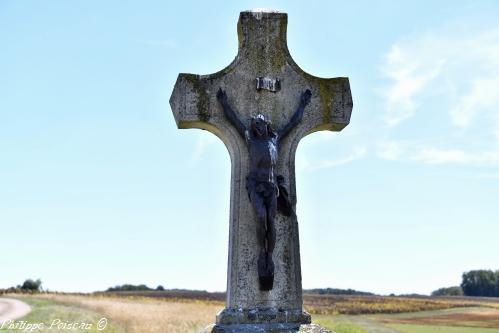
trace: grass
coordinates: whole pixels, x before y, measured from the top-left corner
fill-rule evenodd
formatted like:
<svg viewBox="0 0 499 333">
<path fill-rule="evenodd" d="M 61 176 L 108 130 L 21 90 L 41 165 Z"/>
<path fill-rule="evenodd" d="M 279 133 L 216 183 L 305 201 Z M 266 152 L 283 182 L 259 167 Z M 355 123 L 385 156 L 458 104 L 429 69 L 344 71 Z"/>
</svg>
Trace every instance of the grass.
<svg viewBox="0 0 499 333">
<path fill-rule="evenodd" d="M 442 326 L 420 325 L 398 324 L 393 324 L 389 326 L 402 333 L 499 333 L 499 329 L 483 328 L 457 327 Z"/>
<path fill-rule="evenodd" d="M 459 308 L 415 313 L 372 315 L 320 315 L 315 317 L 321 323 L 334 322 L 340 320 L 347 321 L 361 328 L 370 333 L 479 333 L 499 333 L 499 310 L 494 308 L 478 307 L 471 308 Z M 345 332 L 349 332 L 348 327 Z M 336 333 L 344 333 L 340 331 Z"/>
<path fill-rule="evenodd" d="M 109 333 L 120 333 L 124 332 L 123 328 L 110 320 L 103 330 L 98 330 L 97 326 L 99 321 L 103 316 L 96 312 L 69 305 L 63 305 L 49 299 L 42 299 L 31 297 L 17 297 L 31 306 L 32 310 L 28 315 L 21 319 L 14 321 L 17 323 L 25 322 L 31 325 L 30 329 L 23 330 L 8 327 L 8 323 L 3 325 L 0 332 L 34 332 L 41 333 L 71 331 L 69 332 L 88 333 L 100 332 Z M 76 323 L 78 327 L 84 327 L 81 329 L 68 329 L 68 324 L 74 325 Z M 89 328 L 88 324 L 92 325 Z"/>
<path fill-rule="evenodd" d="M 488 299 L 456 298 L 415 297 L 393 297 L 371 296 L 343 296 L 321 295 L 306 295 L 304 298 L 304 307 L 312 314 L 330 315 L 341 314 L 347 314 L 356 315 L 361 314 L 402 313 L 411 312 L 430 311 L 454 308 L 473 307 L 477 306 L 495 308 L 499 309 L 499 302 Z"/>
<path fill-rule="evenodd" d="M 469 327 L 492 328 L 499 329 L 499 310 L 486 308 L 470 308 L 459 311 L 445 311 L 427 312 L 415 315 L 395 316 L 380 317 L 380 321 L 389 324 L 413 324 L 435 326 Z"/>
<path fill-rule="evenodd" d="M 454 308 L 471 307 L 482 307 L 499 308 L 499 299 L 467 297 L 443 297 L 407 296 L 403 297 L 369 296 L 322 295 L 316 294 L 304 294 L 304 306 L 306 310 L 312 314 L 330 315 L 341 314 L 355 314 L 405 313 L 410 312 L 431 311 Z M 154 298 L 160 300 L 180 301 L 185 300 L 189 300 L 210 301 L 223 303 L 225 299 L 225 293 L 211 293 L 204 291 L 180 290 L 171 290 L 155 291 L 137 291 L 101 292 L 95 296 L 127 298 Z"/>
<path fill-rule="evenodd" d="M 399 297 L 316 296 L 305 298 L 306 309 L 313 313 L 314 322 L 338 333 L 499 333 L 499 302 L 489 299 L 474 299 L 462 298 L 456 299 Z M 224 307 L 224 303 L 220 301 L 179 298 L 148 297 L 128 295 L 76 295 L 43 294 L 19 297 L 32 306 L 33 311 L 23 320 L 30 323 L 44 322 L 46 326 L 56 319 L 66 322 L 83 322 L 94 323 L 94 327 L 87 330 L 71 330 L 71 332 L 146 333 L 194 333 L 214 322 L 216 313 Z M 96 331 L 95 324 L 102 317 L 109 318 L 109 325 L 105 331 Z M 33 332 L 57 332 L 62 330 L 48 330 L 33 330 Z M 403 310 L 410 311 L 425 310 L 427 311 L 399 313 Z M 357 315 L 345 314 L 337 314 L 343 312 L 350 313 L 362 313 Z M 0 332 L 19 332 L 4 330 Z M 466 305 L 474 306 L 466 309 Z"/>
<path fill-rule="evenodd" d="M 335 318 L 336 319 L 328 318 L 323 318 L 315 320 L 314 319 L 314 323 L 318 324 L 326 328 L 334 331 L 337 333 L 370 333 L 363 328 L 357 325 L 350 322 Z"/>
<path fill-rule="evenodd" d="M 214 323 L 216 313 L 224 307 L 223 303 L 211 301 L 187 300 L 166 300 L 145 298 L 127 297 L 85 296 L 53 295 L 45 295 L 41 296 L 37 296 L 70 306 L 75 306 L 100 313 L 104 315 L 111 320 L 118 322 L 123 326 L 127 333 L 162 333 L 166 332 L 171 333 L 197 332 L 209 324 Z"/>
</svg>

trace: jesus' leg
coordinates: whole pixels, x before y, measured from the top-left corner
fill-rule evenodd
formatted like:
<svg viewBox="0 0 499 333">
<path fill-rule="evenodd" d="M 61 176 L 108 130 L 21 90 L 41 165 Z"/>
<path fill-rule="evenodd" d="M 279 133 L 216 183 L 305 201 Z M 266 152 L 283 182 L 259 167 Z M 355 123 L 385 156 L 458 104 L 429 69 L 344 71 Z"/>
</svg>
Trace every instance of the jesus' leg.
<svg viewBox="0 0 499 333">
<path fill-rule="evenodd" d="M 273 252 L 275 247 L 276 239 L 275 220 L 277 204 L 277 199 L 275 195 L 266 198 L 266 213 L 267 219 L 266 223 L 267 253 L 267 272 L 268 276 L 272 276 L 273 278 L 275 268 L 273 258 Z"/>
<path fill-rule="evenodd" d="M 274 250 L 276 241 L 275 220 L 277 204 L 277 200 L 276 196 L 272 196 L 267 199 L 266 206 L 266 213 L 267 221 L 266 219 L 267 241 L 267 245 L 268 243 L 267 250 L 268 256 L 271 258 Z"/>
<path fill-rule="evenodd" d="M 257 262 L 258 274 L 260 282 L 260 290 L 270 290 L 272 287 L 268 280 L 269 275 L 267 262 L 268 254 L 267 219 L 267 211 L 265 203 L 265 198 L 263 197 L 261 192 L 251 191 L 250 196 L 252 205 L 257 218 L 255 229 L 256 229 L 256 233 L 259 250 L 259 254 Z"/>
<path fill-rule="evenodd" d="M 261 256 L 267 253 L 267 238 L 266 236 L 267 232 L 266 227 L 267 215 L 267 211 L 264 202 L 264 198 L 257 192 L 251 192 L 251 200 L 257 219 L 256 228 L 256 232 L 257 240 L 259 248 L 260 256 Z"/>
</svg>

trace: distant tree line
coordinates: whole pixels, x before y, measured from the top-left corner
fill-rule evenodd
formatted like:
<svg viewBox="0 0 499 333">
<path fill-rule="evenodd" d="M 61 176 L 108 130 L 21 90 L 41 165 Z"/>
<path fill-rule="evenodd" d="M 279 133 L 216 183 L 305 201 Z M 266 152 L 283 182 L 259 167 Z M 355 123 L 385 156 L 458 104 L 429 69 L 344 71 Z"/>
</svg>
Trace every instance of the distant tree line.
<svg viewBox="0 0 499 333">
<path fill-rule="evenodd" d="M 103 292 L 95 292 L 94 295 L 113 294 L 121 296 L 130 296 L 145 297 L 169 299 L 190 299 L 216 301 L 222 301 L 226 300 L 226 292 L 209 292 L 205 290 L 174 289 L 166 289 L 161 286 L 157 286 L 161 288 L 145 290 L 130 290 L 130 287 L 125 286 L 125 288 L 119 288 L 116 291 L 116 287 L 110 288 Z"/>
<path fill-rule="evenodd" d="M 451 286 L 453 287 L 441 288 L 436 290 L 432 292 L 431 296 L 463 296 L 464 294 L 463 289 L 459 286 Z"/>
<path fill-rule="evenodd" d="M 120 285 L 113 287 L 111 287 L 106 290 L 107 292 L 128 291 L 151 291 L 155 290 L 157 291 L 161 291 L 165 290 L 163 286 L 160 285 L 156 287 L 156 289 L 149 288 L 147 285 L 143 284 L 138 285 L 126 284 L 122 284 L 124 285 Z"/>
<path fill-rule="evenodd" d="M 473 270 L 463 274 L 462 279 L 461 287 L 465 296 L 470 296 L 493 297 L 499 297 L 499 270 L 494 271 L 490 270 Z"/>
<path fill-rule="evenodd" d="M 310 289 L 304 290 L 304 293 L 308 294 L 329 295 L 350 295 L 369 296 L 374 296 L 375 294 L 368 292 L 359 291 L 351 289 L 347 289 L 327 288 L 317 288 L 315 289 Z"/>
<path fill-rule="evenodd" d="M 31 279 L 28 279 L 24 281 L 22 285 L 17 285 L 16 287 L 12 287 L 5 289 L 0 289 L 0 294 L 9 293 L 34 293 L 41 292 L 42 290 L 42 281 L 39 279 L 35 280 Z"/>
<path fill-rule="evenodd" d="M 490 270 L 474 270 L 463 273 L 461 285 L 445 288 L 441 288 L 432 292 L 432 296 L 464 296 L 487 297 L 499 297 L 499 270 L 494 271 Z"/>
</svg>

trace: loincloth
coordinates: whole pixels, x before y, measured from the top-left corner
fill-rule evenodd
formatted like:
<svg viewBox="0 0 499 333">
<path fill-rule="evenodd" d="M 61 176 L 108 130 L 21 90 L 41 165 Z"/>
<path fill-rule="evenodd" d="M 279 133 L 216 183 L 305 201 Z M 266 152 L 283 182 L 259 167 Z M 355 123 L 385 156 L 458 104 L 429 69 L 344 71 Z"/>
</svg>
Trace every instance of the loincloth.
<svg viewBox="0 0 499 333">
<path fill-rule="evenodd" d="M 253 193 L 258 195 L 264 198 L 268 198 L 273 196 L 277 197 L 279 194 L 279 190 L 277 184 L 271 181 L 267 180 L 262 180 L 255 176 L 251 174 L 246 177 L 246 188 L 248 192 L 250 200 Z"/>
</svg>

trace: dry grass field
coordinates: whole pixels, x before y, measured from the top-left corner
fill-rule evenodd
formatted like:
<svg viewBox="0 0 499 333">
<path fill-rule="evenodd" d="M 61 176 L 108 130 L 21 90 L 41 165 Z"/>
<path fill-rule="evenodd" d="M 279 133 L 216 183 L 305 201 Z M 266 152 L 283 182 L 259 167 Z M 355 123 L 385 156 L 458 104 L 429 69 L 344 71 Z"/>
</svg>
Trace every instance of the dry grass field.
<svg viewBox="0 0 499 333">
<path fill-rule="evenodd" d="M 379 321 L 385 324 L 406 324 L 419 325 L 442 326 L 465 327 L 499 328 L 499 309 L 473 308 L 475 309 L 468 309 L 465 311 L 460 311 L 452 312 L 444 311 L 429 313 L 422 313 L 416 316 L 412 315 L 402 316 L 396 316 L 380 318 Z"/>
<path fill-rule="evenodd" d="M 330 315 L 341 314 L 353 315 L 362 314 L 400 313 L 425 311 L 467 307 L 487 307 L 499 309 L 499 300 L 487 299 L 475 299 L 463 297 L 459 297 L 453 298 L 449 297 L 445 298 L 425 297 L 397 297 L 375 296 L 347 296 L 325 295 L 305 295 L 304 300 L 304 305 L 308 312 L 312 314 Z"/>
<path fill-rule="evenodd" d="M 186 300 L 165 300 L 131 296 L 125 297 L 90 296 L 55 295 L 41 295 L 36 297 L 47 299 L 60 303 L 79 307 L 100 313 L 112 321 L 118 323 L 130 333 L 175 333 L 196 332 L 214 321 L 215 314 L 225 306 L 222 302 L 214 301 Z"/>
<path fill-rule="evenodd" d="M 499 300 L 489 299 L 455 298 L 402 297 L 306 295 L 304 303 L 306 310 L 312 313 L 314 321 L 339 333 L 499 333 Z M 108 318 L 112 327 L 103 333 L 164 333 L 193 333 L 214 322 L 216 313 L 224 307 L 224 302 L 215 300 L 170 297 L 162 298 L 156 293 L 151 297 L 144 297 L 143 293 L 139 295 L 78 295 L 44 294 L 24 296 L 25 300 L 34 306 L 33 312 L 36 318 L 42 318 L 55 309 L 62 315 L 66 314 L 72 318 L 98 318 L 102 316 Z"/>
</svg>

